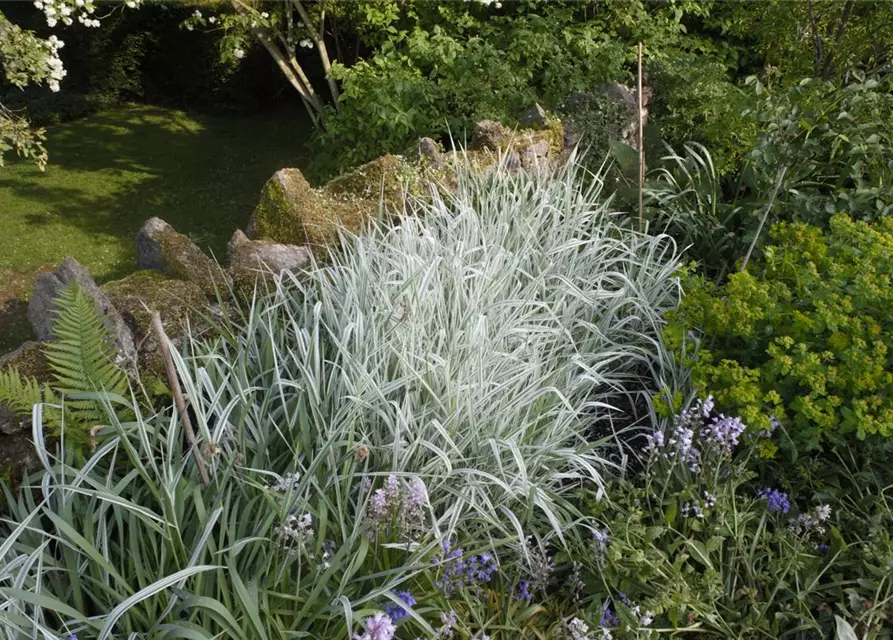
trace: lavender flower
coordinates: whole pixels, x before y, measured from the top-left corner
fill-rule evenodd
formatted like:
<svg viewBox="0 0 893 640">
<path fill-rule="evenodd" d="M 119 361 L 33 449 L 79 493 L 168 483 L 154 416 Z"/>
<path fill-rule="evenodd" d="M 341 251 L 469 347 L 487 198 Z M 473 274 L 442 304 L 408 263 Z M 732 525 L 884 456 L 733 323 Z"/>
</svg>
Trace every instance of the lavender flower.
<svg viewBox="0 0 893 640">
<path fill-rule="evenodd" d="M 284 544 L 289 547 L 291 552 L 304 550 L 313 537 L 313 531 L 312 526 L 313 520 L 311 514 L 304 514 L 299 517 L 293 513 L 288 516 L 283 524 L 278 527 L 277 532 Z"/>
<path fill-rule="evenodd" d="M 394 593 L 404 604 L 402 605 L 394 603 L 389 604 L 384 607 L 386 613 L 395 623 L 404 618 L 409 616 L 409 609 L 417 604 L 417 602 L 409 591 L 395 591 Z"/>
<path fill-rule="evenodd" d="M 824 523 L 830 519 L 831 513 L 831 507 L 828 505 L 820 505 L 808 512 L 802 513 L 795 519 L 790 522 L 789 531 L 795 536 L 806 539 L 812 536 L 820 536 L 825 534 L 825 527 Z"/>
<path fill-rule="evenodd" d="M 590 640 L 589 632 L 590 630 L 588 625 L 582 620 L 580 618 L 574 617 L 573 619 L 566 623 L 567 630 L 570 636 L 570 640 Z"/>
<path fill-rule="evenodd" d="M 757 498 L 765 498 L 769 501 L 767 507 L 770 512 L 778 512 L 787 513 L 791 507 L 787 494 L 771 488 L 764 488 L 757 492 Z"/>
<path fill-rule="evenodd" d="M 448 613 L 441 613 L 441 621 L 442 625 L 439 630 L 439 637 L 453 637 L 455 624 L 457 624 L 458 618 L 456 611 L 451 609 Z"/>
<path fill-rule="evenodd" d="M 385 482 L 384 487 L 374 491 L 368 501 L 366 511 L 366 522 L 370 536 L 383 535 L 389 533 L 401 534 L 413 539 L 424 527 L 424 508 L 428 501 L 427 491 L 423 481 L 416 477 L 405 483 L 392 473 Z"/>
<path fill-rule="evenodd" d="M 271 485 L 271 490 L 278 492 L 287 492 L 295 490 L 298 488 L 300 479 L 300 473 L 295 472 L 293 473 L 288 473 L 283 476 L 276 476 L 276 480 Z"/>
<path fill-rule="evenodd" d="M 388 616 L 382 613 L 376 613 L 374 616 L 366 618 L 364 622 L 365 632 L 361 635 L 354 635 L 354 640 L 393 640 L 396 631 L 396 627 Z"/>
<path fill-rule="evenodd" d="M 611 538 L 607 529 L 603 527 L 602 529 L 596 530 L 592 532 L 592 536 L 595 543 L 595 547 L 601 561 L 603 561 L 605 556 L 606 550 L 611 542 Z"/>
<path fill-rule="evenodd" d="M 716 502 L 716 496 L 705 490 L 702 493 L 703 499 L 685 503 L 681 510 L 684 517 L 692 517 L 703 520 L 705 511 L 714 507 Z"/>
<path fill-rule="evenodd" d="M 831 547 L 827 544 L 823 543 L 816 545 L 816 550 L 821 553 L 826 555 L 829 551 Z"/>
</svg>

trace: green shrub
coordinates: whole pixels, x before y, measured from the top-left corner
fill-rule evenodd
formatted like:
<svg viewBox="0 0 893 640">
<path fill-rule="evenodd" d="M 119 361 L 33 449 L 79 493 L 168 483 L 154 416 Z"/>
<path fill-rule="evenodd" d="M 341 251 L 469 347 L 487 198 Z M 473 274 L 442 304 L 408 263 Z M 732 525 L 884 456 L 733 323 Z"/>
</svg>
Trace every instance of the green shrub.
<svg viewBox="0 0 893 640">
<path fill-rule="evenodd" d="M 687 143 L 679 152 L 670 149 L 647 179 L 645 194 L 653 227 L 674 236 L 710 276 L 721 276 L 733 270 L 755 239 L 758 256 L 766 237 L 757 237 L 760 220 L 767 213 L 768 197 L 783 174 L 768 220 L 804 222 L 826 229 L 833 214 L 844 213 L 858 220 L 873 220 L 893 214 L 893 137 L 893 100 L 891 96 L 891 76 L 880 74 L 870 77 L 853 71 L 843 86 L 807 78 L 793 87 L 768 87 L 752 77 L 749 82 L 754 88 L 753 107 L 745 111 L 747 126 L 758 129 L 752 148 L 746 154 L 746 163 L 733 175 L 723 176 L 712 151 L 696 143 Z"/>
<path fill-rule="evenodd" d="M 755 119 L 744 117 L 745 106 L 749 106 L 748 95 L 733 82 L 726 66 L 717 58 L 706 53 L 680 52 L 659 58 L 648 65 L 648 81 L 654 93 L 649 108 L 651 117 L 667 144 L 677 147 L 695 141 L 710 150 L 718 174 L 724 176 L 737 170 L 745 156 L 753 147 L 757 130 Z"/>
<path fill-rule="evenodd" d="M 694 404 L 665 429 L 652 432 L 643 451 L 644 469 L 639 475 L 609 485 L 611 500 L 594 504 L 589 512 L 598 520 L 591 543 L 565 559 L 585 565 L 591 615 L 603 621 L 617 638 L 649 638 L 646 625 L 686 637 L 729 638 L 826 638 L 835 627 L 835 614 L 850 620 L 866 637 L 882 638 L 893 617 L 889 607 L 893 561 L 891 491 L 884 470 L 863 466 L 856 472 L 853 458 L 826 459 L 810 478 L 782 464 L 761 475 L 760 453 L 781 436 L 781 430 L 761 432 L 737 418 L 725 418 L 710 399 Z"/>
<path fill-rule="evenodd" d="M 552 111 L 572 92 L 589 90 L 596 84 L 607 81 L 629 82 L 637 37 L 641 37 L 657 50 L 681 38 L 683 17 L 701 10 L 693 3 L 671 7 L 637 2 L 586 4 L 532 1 L 508 2 L 497 8 L 494 3 L 449 3 L 409 2 L 359 3 L 354 23 L 372 53 L 353 67 L 335 63 L 333 73 L 343 87 L 340 112 L 329 119 L 328 129 L 314 141 L 320 155 L 315 170 L 322 177 L 387 152 L 400 153 L 420 135 L 446 139 L 451 135 L 460 141 L 470 134 L 475 121 L 486 118 L 507 122 L 515 120 L 536 101 Z"/>
<path fill-rule="evenodd" d="M 667 331 L 678 347 L 688 330 L 704 333 L 704 346 L 692 363 L 693 381 L 716 396 L 719 403 L 740 414 L 748 425 L 756 429 L 768 428 L 770 414 L 783 421 L 796 449 L 813 449 L 824 444 L 868 440 L 878 453 L 889 451 L 893 429 L 893 369 L 889 345 L 893 344 L 893 324 L 890 313 L 893 303 L 893 220 L 887 218 L 870 225 L 839 214 L 832 217 L 827 233 L 810 225 L 781 223 L 773 231 L 763 261 L 729 277 L 727 284 L 717 286 L 700 277 L 690 278 L 680 310 L 673 316 Z"/>
</svg>

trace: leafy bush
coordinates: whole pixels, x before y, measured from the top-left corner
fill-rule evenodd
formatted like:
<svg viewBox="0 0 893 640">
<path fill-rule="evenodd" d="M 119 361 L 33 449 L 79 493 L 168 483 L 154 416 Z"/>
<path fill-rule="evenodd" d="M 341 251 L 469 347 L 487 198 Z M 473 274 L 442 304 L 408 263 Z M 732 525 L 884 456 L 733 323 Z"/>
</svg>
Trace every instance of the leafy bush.
<svg viewBox="0 0 893 640">
<path fill-rule="evenodd" d="M 648 436 L 644 449 L 645 469 L 635 477 L 615 481 L 608 490 L 612 500 L 594 504 L 590 512 L 601 522 L 589 545 L 570 557 L 586 565 L 592 614 L 620 638 L 642 637 L 642 625 L 718 638 L 770 637 L 813 638 L 830 637 L 837 614 L 849 620 L 867 637 L 887 638 L 893 613 L 889 606 L 893 557 L 891 491 L 880 471 L 866 466 L 854 473 L 853 459 L 826 460 L 814 483 L 782 465 L 760 478 L 760 453 L 780 437 L 780 430 L 764 432 L 720 413 L 710 397 L 689 407 L 669 426 Z"/>
<path fill-rule="evenodd" d="M 842 84 L 807 79 L 788 89 L 772 90 L 751 78 L 759 101 L 754 113 L 761 129 L 757 142 L 750 154 L 751 165 L 744 177 L 745 183 L 758 195 L 768 191 L 781 167 L 788 167 L 778 208 L 779 219 L 804 222 L 825 226 L 833 213 L 846 213 L 856 219 L 871 220 L 893 214 L 893 77 L 889 73 L 870 76 L 853 70 Z"/>
<path fill-rule="evenodd" d="M 412 2 L 358 3 L 353 21 L 371 52 L 367 58 L 351 67 L 335 63 L 333 73 L 343 86 L 340 112 L 329 119 L 328 131 L 319 135 L 315 143 L 320 153 L 316 170 L 325 176 L 385 153 L 401 153 L 419 136 L 464 139 L 476 121 L 485 118 L 508 122 L 517 118 L 536 101 L 553 110 L 574 91 L 587 91 L 600 82 L 630 80 L 629 65 L 634 62 L 637 35 L 657 47 L 673 42 L 683 30 L 682 20 L 689 12 L 698 13 L 697 2 L 672 7 L 636 2 L 589 5 L 561 2 L 526 1 L 506 3 L 498 7 L 493 3 L 444 3 Z"/>
<path fill-rule="evenodd" d="M 716 171 L 721 176 L 732 173 L 739 168 L 744 157 L 753 147 L 757 130 L 755 120 L 744 116 L 745 107 L 749 105 L 748 97 L 743 90 L 734 84 L 726 67 L 718 58 L 707 54 L 686 51 L 667 55 L 648 64 L 648 80 L 654 94 L 649 107 L 652 119 L 665 143 L 676 147 L 693 142 L 703 145 L 711 152 Z"/>
<path fill-rule="evenodd" d="M 764 261 L 729 277 L 728 283 L 719 287 L 698 276 L 690 279 L 680 311 L 673 316 L 668 332 L 678 347 L 688 330 L 703 331 L 705 348 L 693 358 L 692 380 L 715 395 L 718 402 L 736 412 L 754 429 L 769 429 L 769 415 L 775 416 L 786 425 L 795 448 L 813 449 L 825 443 L 854 443 L 867 438 L 877 455 L 889 450 L 893 428 L 893 377 L 889 349 L 893 335 L 890 314 L 893 268 L 893 220 L 886 218 L 871 225 L 836 214 L 826 233 L 810 225 L 781 223 L 771 232 L 772 244 L 765 249 Z"/>
<path fill-rule="evenodd" d="M 582 191 L 573 168 L 553 180 L 501 170 L 487 176 L 461 174 L 455 195 L 409 205 L 416 214 L 360 237 L 346 236 L 334 262 L 302 276 L 287 274 L 244 312 L 243 322 L 223 325 L 216 341 L 189 340 L 175 359 L 211 483 L 201 487 L 195 462 L 184 453 L 184 426 L 171 409 L 123 423 L 113 416 L 104 441 L 82 468 L 72 466 L 66 450 L 49 455 L 39 419 L 34 427 L 46 496 L 9 497 L 13 511 L 0 558 L 0 586 L 11 614 L 0 625 L 11 634 L 42 628 L 55 635 L 154 637 L 161 633 L 242 638 L 344 637 L 400 619 L 401 637 L 488 634 L 494 638 L 542 637 L 561 622 L 559 614 L 530 602 L 544 597 L 551 572 L 550 550 L 581 542 L 586 522 L 572 498 L 581 487 L 598 493 L 605 473 L 623 464 L 611 421 L 649 415 L 645 399 L 676 374 L 659 339 L 660 316 L 679 301 L 674 246 L 668 238 L 643 236 L 617 225 L 596 186 Z"/>
<path fill-rule="evenodd" d="M 808 79 L 791 88 L 768 88 L 752 77 L 756 103 L 746 115 L 760 129 L 752 149 L 746 154 L 747 162 L 734 176 L 724 176 L 709 149 L 694 143 L 686 144 L 680 153 L 671 149 L 649 176 L 645 191 L 650 214 L 656 228 L 674 236 L 682 245 L 691 245 L 691 254 L 709 275 L 725 275 L 742 258 L 755 239 L 758 250 L 765 240 L 757 236 L 760 219 L 768 213 L 769 197 L 778 181 L 777 197 L 771 203 L 770 220 L 806 222 L 826 229 L 833 214 L 842 212 L 857 220 L 875 220 L 893 213 L 893 161 L 890 154 L 893 113 L 889 74 L 869 78 L 854 71 L 844 86 Z"/>
</svg>

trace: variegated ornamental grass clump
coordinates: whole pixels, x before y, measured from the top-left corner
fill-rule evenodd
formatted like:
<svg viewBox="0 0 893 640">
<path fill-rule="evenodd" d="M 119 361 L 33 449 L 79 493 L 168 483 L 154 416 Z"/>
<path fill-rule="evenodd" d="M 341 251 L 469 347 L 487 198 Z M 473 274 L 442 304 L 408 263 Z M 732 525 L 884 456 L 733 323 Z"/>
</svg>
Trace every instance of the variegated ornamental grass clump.
<svg viewBox="0 0 893 640">
<path fill-rule="evenodd" d="M 184 454 L 183 426 L 170 409 L 123 424 L 114 419 L 84 468 L 74 467 L 66 451 L 57 456 L 42 451 L 44 472 L 14 504 L 0 560 L 1 627 L 10 638 L 42 628 L 55 637 L 77 632 L 81 638 L 189 632 L 193 637 L 278 638 L 300 634 L 329 638 L 378 633 L 400 638 L 429 637 L 452 631 L 462 637 L 518 638 L 564 624 L 565 610 L 536 607 L 554 582 L 552 554 L 571 540 L 589 539 L 592 525 L 571 499 L 582 487 L 599 493 L 605 476 L 621 468 L 625 454 L 611 426 L 648 417 L 648 398 L 678 375 L 660 340 L 661 315 L 678 302 L 676 249 L 671 240 L 629 231 L 595 186 L 584 189 L 573 166 L 557 176 L 515 175 L 503 167 L 485 176 L 462 173 L 455 193 L 406 205 L 416 214 L 358 236 L 347 235 L 333 262 L 302 276 L 287 274 L 209 342 L 189 339 L 175 358 L 212 483 L 202 488 L 192 457 Z M 42 444 L 40 410 L 36 411 L 35 435 Z"/>
</svg>

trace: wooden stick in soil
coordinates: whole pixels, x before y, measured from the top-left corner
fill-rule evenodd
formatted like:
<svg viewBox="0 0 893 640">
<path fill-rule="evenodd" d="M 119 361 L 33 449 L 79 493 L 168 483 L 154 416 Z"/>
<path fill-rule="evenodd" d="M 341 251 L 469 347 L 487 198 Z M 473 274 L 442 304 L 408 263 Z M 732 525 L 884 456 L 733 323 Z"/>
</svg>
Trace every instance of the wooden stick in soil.
<svg viewBox="0 0 893 640">
<path fill-rule="evenodd" d="M 643 46 L 642 42 L 638 42 L 638 72 L 637 85 L 638 119 L 638 145 L 639 159 L 638 168 L 639 172 L 638 179 L 638 204 L 639 230 L 643 231 L 644 227 L 643 212 L 643 196 L 645 167 L 644 163 L 643 124 L 644 119 L 643 114 L 644 107 L 643 100 L 643 72 L 642 68 Z"/>
<path fill-rule="evenodd" d="M 765 223 L 770 213 L 780 187 L 787 170 L 787 165 L 780 170 L 774 185 L 768 202 L 753 239 L 741 265 L 740 272 L 744 272 L 759 238 Z"/>
<path fill-rule="evenodd" d="M 152 310 L 151 315 L 153 329 L 156 335 L 164 362 L 167 376 L 177 409 L 181 416 L 185 430 L 187 442 L 193 454 L 203 485 L 208 486 L 209 479 L 201 452 L 196 445 L 194 433 L 171 355 L 169 349 L 168 338 L 164 330 L 159 313 Z"/>
</svg>

